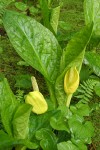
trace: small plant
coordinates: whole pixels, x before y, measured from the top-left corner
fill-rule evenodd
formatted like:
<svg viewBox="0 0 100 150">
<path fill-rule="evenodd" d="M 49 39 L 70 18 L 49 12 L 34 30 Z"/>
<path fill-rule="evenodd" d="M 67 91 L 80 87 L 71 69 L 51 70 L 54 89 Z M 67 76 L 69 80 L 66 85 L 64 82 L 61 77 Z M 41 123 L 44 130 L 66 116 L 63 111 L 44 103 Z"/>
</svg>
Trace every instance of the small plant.
<svg viewBox="0 0 100 150">
<path fill-rule="evenodd" d="M 90 7 L 89 5 L 89 1 L 85 0 L 85 15 L 87 25 L 76 34 L 72 38 L 64 49 L 62 49 L 53 33 L 50 31 L 48 26 L 50 22 L 45 22 L 49 20 L 44 20 L 44 26 L 32 18 L 20 13 L 12 11 L 6 10 L 3 16 L 3 21 L 4 27 L 10 40 L 16 51 L 24 60 L 27 63 L 37 70 L 43 75 L 48 87 L 49 97 L 45 97 L 39 90 L 36 81 L 32 82 L 33 90 L 29 94 L 25 96 L 25 103 L 20 103 L 16 98 L 12 92 L 10 88 L 6 78 L 0 76 L 0 110 L 1 120 L 3 127 L 0 131 L 0 149 L 7 149 L 11 150 L 15 147 L 15 150 L 24 150 L 28 149 L 47 150 L 87 150 L 87 145 L 93 141 L 91 139 L 94 133 L 94 129 L 91 121 L 86 121 L 85 117 L 89 116 L 91 111 L 89 105 L 81 102 L 74 104 L 73 105 L 71 101 L 73 94 L 79 86 L 79 75 L 85 53 L 86 48 L 92 36 L 99 34 L 96 30 L 96 23 L 99 17 L 93 18 L 91 17 L 97 15 L 94 10 L 88 15 L 88 11 L 95 7 L 94 3 L 99 3 L 92 0 Z M 46 9 L 47 0 L 46 0 L 44 6 L 42 2 L 42 6 Z M 55 32 L 57 30 L 57 23 L 56 26 L 52 26 Z M 44 15 L 44 8 L 43 13 Z"/>
<path fill-rule="evenodd" d="M 87 79 L 89 80 L 83 81 L 83 84 L 80 84 L 80 86 L 77 91 L 78 91 L 78 95 L 76 96 L 75 97 L 79 98 L 82 103 L 88 103 L 93 97 L 93 92 L 95 87 L 97 83 L 98 83 L 100 82 L 92 79 Z"/>
</svg>

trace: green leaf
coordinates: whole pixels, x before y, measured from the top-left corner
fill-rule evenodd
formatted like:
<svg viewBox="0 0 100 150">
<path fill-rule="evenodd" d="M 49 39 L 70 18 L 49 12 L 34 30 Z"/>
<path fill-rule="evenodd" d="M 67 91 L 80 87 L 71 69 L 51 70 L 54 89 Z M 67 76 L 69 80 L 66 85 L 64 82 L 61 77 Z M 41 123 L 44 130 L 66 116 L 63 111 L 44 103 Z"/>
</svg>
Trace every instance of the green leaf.
<svg viewBox="0 0 100 150">
<path fill-rule="evenodd" d="M 61 59 L 60 68 L 60 73 L 62 73 L 58 77 L 56 81 L 56 85 L 55 87 L 56 91 L 57 95 L 56 93 L 57 100 L 59 104 L 60 105 L 64 105 L 62 104 L 66 103 L 66 95 L 64 91 L 64 76 L 67 71 L 70 67 L 76 66 L 78 70 L 79 71 L 80 71 L 82 63 L 83 60 L 86 47 L 91 37 L 92 31 L 92 29 L 93 25 L 89 26 L 87 26 L 83 28 L 80 32 L 75 35 L 68 44 L 64 51 L 63 52 Z"/>
<path fill-rule="evenodd" d="M 97 96 L 98 95 L 100 98 L 100 81 L 99 84 L 98 82 L 94 88 L 94 90 Z"/>
<path fill-rule="evenodd" d="M 50 28 L 50 21 L 49 23 L 50 17 L 50 11 L 48 7 L 48 4 L 47 0 L 39 0 L 40 5 L 42 13 L 44 26 L 48 28 L 49 30 Z"/>
<path fill-rule="evenodd" d="M 39 13 L 39 10 L 33 6 L 32 6 L 30 7 L 29 8 L 30 14 L 35 15 Z"/>
<path fill-rule="evenodd" d="M 15 87 L 22 88 L 23 89 L 27 89 L 32 87 L 31 79 L 31 75 L 27 74 L 19 74 L 21 75 L 16 75 L 15 78 L 16 82 Z"/>
<path fill-rule="evenodd" d="M 58 144 L 57 145 L 58 150 L 79 150 L 77 146 L 76 146 L 70 141 L 66 141 L 68 142 L 62 142 Z"/>
<path fill-rule="evenodd" d="M 33 137 L 36 132 L 37 131 L 41 129 L 42 128 L 46 128 L 50 129 L 51 128 L 50 125 L 50 120 L 51 116 L 53 116 L 55 112 L 54 111 L 50 111 L 48 112 L 47 112 L 44 114 L 39 115 L 33 114 L 30 116 L 30 120 L 29 125 L 30 132 L 29 133 L 30 139 Z"/>
<path fill-rule="evenodd" d="M 49 99 L 51 98 L 47 97 L 45 99 L 47 103 L 48 107 L 48 111 L 53 111 L 55 108 L 54 103 Z"/>
<path fill-rule="evenodd" d="M 92 123 L 90 121 L 86 121 L 84 124 L 84 120 L 80 117 L 77 115 L 73 115 L 68 121 L 68 122 L 72 136 L 73 137 L 76 139 L 78 139 L 82 141 L 83 143 L 90 144 L 91 142 L 91 137 L 92 137 L 94 133 L 94 129 Z"/>
<path fill-rule="evenodd" d="M 36 132 L 36 137 L 38 140 L 42 140 L 40 142 L 40 144 L 43 149 L 44 150 L 57 150 L 57 140 L 53 132 L 52 131 L 45 128 L 44 129 L 40 129 L 40 130 Z"/>
<path fill-rule="evenodd" d="M 88 24 L 92 22 L 94 23 L 93 29 L 95 34 L 95 35 L 99 36 L 98 35 L 100 36 L 100 1 L 98 0 L 85 0 L 84 2 L 84 6 L 85 20 L 86 24 Z"/>
<path fill-rule="evenodd" d="M 1 119 L 4 127 L 7 133 L 12 136 L 12 127 L 11 120 L 12 122 L 13 113 L 14 113 L 17 106 L 18 106 L 18 102 L 16 101 L 15 97 L 12 92 L 7 81 L 7 79 L 2 77 L 1 79 L 0 77 L 0 105 Z"/>
<path fill-rule="evenodd" d="M 85 54 L 84 63 L 90 67 L 96 75 L 100 77 L 100 55 L 96 53 L 90 52 L 86 52 Z"/>
<path fill-rule="evenodd" d="M 69 111 L 70 110 L 65 107 L 67 106 L 60 106 L 62 107 L 58 107 L 57 112 L 56 111 L 55 116 L 54 114 L 52 118 L 51 116 L 50 123 L 50 124 L 52 127 L 53 128 L 57 130 L 61 130 L 69 132 L 68 119 L 67 118 L 71 115 Z"/>
<path fill-rule="evenodd" d="M 67 30 L 71 30 L 72 27 L 71 24 L 63 21 L 59 21 L 59 27 L 64 30 L 69 31 Z M 68 35 L 67 34 L 67 36 L 68 36 Z"/>
<path fill-rule="evenodd" d="M 91 75 L 91 71 L 89 67 L 90 66 L 84 65 L 83 64 L 80 72 L 80 81 L 82 82 L 88 80 L 90 75 Z M 86 72 L 87 70 L 87 74 Z M 83 62 L 84 64 L 84 61 Z"/>
<path fill-rule="evenodd" d="M 7 148 L 9 149 L 7 150 L 12 149 L 11 146 L 14 141 L 14 139 L 8 135 L 2 130 L 0 130 L 0 150 L 4 150 L 2 149 Z"/>
<path fill-rule="evenodd" d="M 60 6 L 56 7 L 51 10 L 50 23 L 55 33 L 57 34 L 57 30 L 59 18 L 60 12 Z"/>
<path fill-rule="evenodd" d="M 72 138 L 71 140 L 73 144 L 75 144 L 78 148 L 80 150 L 87 150 L 87 147 L 81 140 L 75 139 Z"/>
<path fill-rule="evenodd" d="M 69 42 L 67 46 L 64 50 L 61 58 L 60 66 L 60 70 L 61 74 L 63 70 L 64 71 L 67 72 L 65 71 L 69 69 L 67 69 L 69 65 L 70 68 L 72 65 L 77 66 L 78 70 L 82 69 L 81 68 L 82 63 L 86 47 L 89 42 L 90 39 L 92 34 L 93 24 L 86 26 L 82 29 L 81 28 L 80 32 L 76 33 L 73 37 Z"/>
<path fill-rule="evenodd" d="M 78 103 L 74 106 L 70 106 L 70 109 L 73 114 L 76 114 L 80 116 L 89 116 L 90 110 L 89 106 L 86 104 Z"/>
<path fill-rule="evenodd" d="M 29 64 L 24 61 L 19 61 L 17 64 L 17 65 L 22 66 L 29 66 Z"/>
<path fill-rule="evenodd" d="M 18 10 L 25 11 L 29 8 L 28 7 L 25 3 L 21 2 L 15 2 L 15 5 Z"/>
<path fill-rule="evenodd" d="M 18 139 L 23 139 L 28 138 L 29 128 L 29 119 L 30 113 L 32 109 L 31 105 L 26 104 L 23 104 L 19 105 L 19 106 L 16 111 L 12 120 L 13 130 L 14 137 Z"/>
<path fill-rule="evenodd" d="M 57 77 L 59 70 L 59 62 L 61 55 L 61 49 L 56 39 L 53 34 L 39 23 L 33 19 L 31 18 L 15 12 L 10 11 L 6 11 L 3 19 L 4 26 L 6 30 L 11 42 L 19 55 L 29 64 L 34 68 L 41 72 L 44 76 L 46 78 L 51 82 L 55 82 L 56 77 Z"/>
<path fill-rule="evenodd" d="M 20 140 L 16 140 L 16 145 L 19 146 L 17 145 L 22 145 L 28 148 L 34 150 L 32 149 L 37 149 L 38 147 L 38 146 L 36 143 L 32 142 L 28 141 L 30 140 L 24 139 L 18 139 Z"/>
<path fill-rule="evenodd" d="M 21 139 L 17 140 L 17 139 L 11 137 L 3 131 L 1 129 L 0 131 L 0 150 L 4 150 L 6 148 L 6 150 L 9 150 L 7 148 L 14 147 L 17 145 L 25 145 L 27 148 L 32 149 L 37 149 L 38 145 L 27 140 L 23 140 Z"/>
</svg>

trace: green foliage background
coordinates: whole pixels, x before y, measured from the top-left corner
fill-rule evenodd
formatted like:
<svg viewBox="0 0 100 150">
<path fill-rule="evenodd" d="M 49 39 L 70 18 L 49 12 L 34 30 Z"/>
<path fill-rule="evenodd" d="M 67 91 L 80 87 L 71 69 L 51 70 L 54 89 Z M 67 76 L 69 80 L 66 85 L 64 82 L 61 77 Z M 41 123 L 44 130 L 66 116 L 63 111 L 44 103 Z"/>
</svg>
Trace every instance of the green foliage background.
<svg viewBox="0 0 100 150">
<path fill-rule="evenodd" d="M 12 88 L 12 90 L 13 88 L 15 93 L 17 89 L 19 89 L 19 83 L 18 87 L 13 85 L 17 84 L 15 78 L 18 78 L 15 76 L 19 76 L 18 77 L 28 73 L 30 74 L 30 76 L 34 74 L 35 75 L 39 77 L 37 79 L 39 83 L 41 91 L 45 94 L 47 94 L 46 91 L 47 88 L 42 84 L 44 81 L 41 75 L 36 71 L 32 70 L 32 68 L 31 67 L 19 66 L 18 67 L 17 62 L 21 60 L 21 59 L 13 49 L 7 37 L 8 36 L 0 36 L 0 44 L 1 48 L 0 57 L 0 71 L 3 72 L 9 81 Z M 69 28 L 66 31 L 66 37 L 65 34 L 65 30 L 64 30 L 60 28 L 59 31 L 60 36 L 58 37 L 59 41 L 64 35 L 64 40 L 67 41 L 80 29 L 81 29 L 84 24 L 83 4 L 83 0 L 75 0 L 77 1 L 71 0 L 63 0 L 61 1 L 59 0 L 59 2 L 63 2 L 64 4 L 61 10 L 60 21 L 64 20 L 68 25 Z M 98 150 L 99 150 L 100 146 L 100 140 L 99 142 L 100 136 L 100 128 L 99 130 L 100 123 L 98 122 L 99 118 L 99 111 L 94 112 L 91 117 L 92 118 L 96 129 L 95 130 L 95 136 L 93 139 L 94 143 L 95 142 L 97 149 Z M 27 77 L 26 80 L 27 85 L 29 85 L 30 85 L 30 82 Z M 25 92 L 30 91 L 30 86 L 28 86 L 27 90 Z M 96 51 L 98 52 L 100 49 L 100 47 L 98 46 Z M 20 88 L 24 89 L 23 88 L 23 84 Z M 98 102 L 98 99 L 95 98 L 97 102 Z M 2 28 L 2 24 L 1 26 L 0 28 Z M 64 41 L 62 45 L 65 43 Z M 10 58 L 8 57 L 9 55 L 10 57 Z M 55 3 L 56 5 L 56 2 Z"/>
</svg>

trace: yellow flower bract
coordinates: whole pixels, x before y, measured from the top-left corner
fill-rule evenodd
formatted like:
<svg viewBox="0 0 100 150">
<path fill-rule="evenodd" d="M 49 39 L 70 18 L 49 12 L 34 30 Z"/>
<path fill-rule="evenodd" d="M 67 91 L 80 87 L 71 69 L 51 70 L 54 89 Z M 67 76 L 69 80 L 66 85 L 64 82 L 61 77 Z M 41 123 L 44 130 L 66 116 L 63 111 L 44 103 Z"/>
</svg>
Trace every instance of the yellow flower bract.
<svg viewBox="0 0 100 150">
<path fill-rule="evenodd" d="M 65 75 L 64 80 L 64 89 L 66 94 L 73 94 L 75 92 L 79 85 L 79 74 L 76 68 L 77 67 L 71 67 L 67 72 Z"/>
<path fill-rule="evenodd" d="M 25 102 L 32 105 L 33 107 L 32 111 L 37 114 L 42 114 L 46 112 L 48 108 L 48 107 L 47 103 L 42 94 L 38 91 L 32 91 L 34 92 L 30 92 L 27 96 L 26 95 Z"/>
</svg>

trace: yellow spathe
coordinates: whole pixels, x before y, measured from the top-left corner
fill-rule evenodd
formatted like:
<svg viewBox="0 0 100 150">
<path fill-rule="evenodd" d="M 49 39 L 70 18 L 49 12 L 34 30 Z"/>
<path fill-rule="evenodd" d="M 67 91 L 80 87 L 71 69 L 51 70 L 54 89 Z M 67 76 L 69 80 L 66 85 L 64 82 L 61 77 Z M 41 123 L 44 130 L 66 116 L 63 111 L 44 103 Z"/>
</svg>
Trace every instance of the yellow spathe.
<svg viewBox="0 0 100 150">
<path fill-rule="evenodd" d="M 76 68 L 77 67 L 71 67 L 66 73 L 64 79 L 64 90 L 67 95 L 69 94 L 73 94 L 75 92 L 79 85 L 79 74 Z"/>
<path fill-rule="evenodd" d="M 38 91 L 34 91 L 32 92 L 28 92 L 30 93 L 26 96 L 25 101 L 27 103 L 32 105 L 33 107 L 32 111 L 37 114 L 42 114 L 46 112 L 48 108 L 48 107 L 47 103 L 42 94 Z"/>
</svg>

